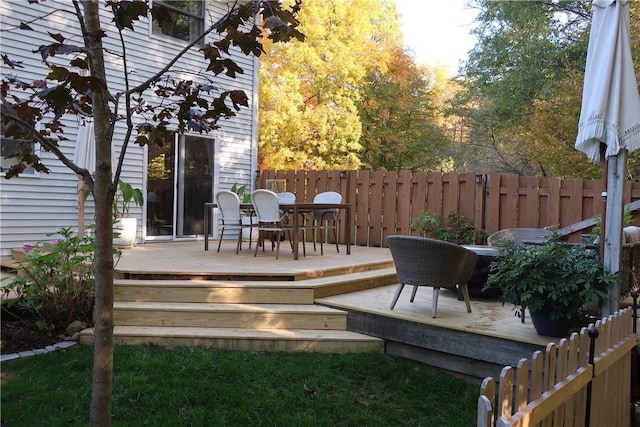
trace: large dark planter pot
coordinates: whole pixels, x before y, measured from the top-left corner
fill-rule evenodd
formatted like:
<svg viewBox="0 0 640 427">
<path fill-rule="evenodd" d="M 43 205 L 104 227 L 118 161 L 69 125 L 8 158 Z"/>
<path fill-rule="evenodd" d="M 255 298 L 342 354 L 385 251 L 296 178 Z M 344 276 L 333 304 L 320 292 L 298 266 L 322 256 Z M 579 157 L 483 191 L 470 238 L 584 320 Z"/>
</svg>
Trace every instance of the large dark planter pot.
<svg viewBox="0 0 640 427">
<path fill-rule="evenodd" d="M 540 335 L 552 337 L 563 337 L 567 336 L 571 326 L 571 321 L 565 318 L 559 319 L 551 319 L 548 313 L 544 312 L 530 313 L 531 320 L 537 333 Z"/>
</svg>

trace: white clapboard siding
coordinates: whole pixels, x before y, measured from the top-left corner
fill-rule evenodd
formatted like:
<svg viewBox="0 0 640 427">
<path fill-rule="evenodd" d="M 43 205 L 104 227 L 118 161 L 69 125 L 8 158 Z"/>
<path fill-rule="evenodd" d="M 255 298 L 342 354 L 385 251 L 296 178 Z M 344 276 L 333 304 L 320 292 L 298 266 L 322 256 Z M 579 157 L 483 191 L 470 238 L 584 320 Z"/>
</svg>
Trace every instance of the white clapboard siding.
<svg viewBox="0 0 640 427">
<path fill-rule="evenodd" d="M 77 195 L 77 177 L 50 153 L 42 152 L 41 157 L 51 173 L 33 176 L 25 175 L 10 180 L 0 179 L 0 255 L 9 256 L 12 248 L 19 248 L 26 242 L 50 240 L 46 233 L 53 233 L 63 226 L 75 228 L 78 222 Z M 0 4 L 2 42 L 0 50 L 14 61 L 22 61 L 23 68 L 12 69 L 0 62 L 0 73 L 3 79 L 12 76 L 28 81 L 45 76 L 47 71 L 39 55 L 32 53 L 41 45 L 53 43 L 47 32 L 62 34 L 70 44 L 82 45 L 77 23 L 71 13 L 73 9 L 70 2 L 48 2 L 32 4 L 22 0 L 3 0 Z M 224 89 L 243 89 L 249 98 L 250 106 L 241 110 L 236 117 L 219 122 L 222 128 L 207 135 L 215 141 L 215 183 L 218 188 L 228 188 L 234 183 L 251 184 L 256 166 L 257 146 L 257 59 L 240 54 L 235 59 L 245 72 L 233 80 L 223 75 L 214 78 L 215 84 Z M 171 38 L 152 35 L 148 20 L 143 19 L 135 23 L 135 31 L 125 31 L 128 47 L 127 57 L 132 86 L 144 81 L 173 57 L 176 52 L 184 47 L 184 43 Z M 125 89 L 122 68 L 121 50 L 117 33 L 111 22 L 111 14 L 105 13 L 102 17 L 107 36 L 103 41 L 105 48 L 106 70 L 111 92 L 118 93 Z M 139 188 L 145 189 L 146 150 L 133 143 L 128 147 L 121 178 Z M 193 48 L 175 67 L 171 74 L 183 78 L 189 70 L 206 70 L 206 64 L 198 48 Z M 73 158 L 78 125 L 75 118 L 63 117 L 66 140 L 60 141 L 61 150 L 69 157 Z M 226 13 L 227 5 L 208 0 L 205 15 L 205 26 Z M 123 121 L 118 123 L 113 138 L 115 155 L 119 156 L 126 129 Z M 131 213 L 139 219 L 138 236 L 143 236 L 146 208 L 132 207 Z M 52 63 L 67 65 L 70 58 L 65 55 L 47 59 Z M 94 214 L 93 198 L 89 198 L 86 208 L 87 219 Z M 22 31 L 17 29 L 20 23 L 29 23 L 35 31 Z M 214 32 L 208 36 L 207 42 L 219 36 Z M 61 14 L 57 9 L 66 9 Z"/>
</svg>

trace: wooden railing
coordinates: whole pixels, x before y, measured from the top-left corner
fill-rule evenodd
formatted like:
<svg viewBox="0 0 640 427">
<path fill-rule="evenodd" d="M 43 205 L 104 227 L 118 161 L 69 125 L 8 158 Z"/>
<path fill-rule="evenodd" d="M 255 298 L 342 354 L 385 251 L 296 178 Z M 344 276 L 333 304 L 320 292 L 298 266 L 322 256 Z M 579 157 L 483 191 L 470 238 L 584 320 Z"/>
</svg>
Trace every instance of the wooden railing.
<svg viewBox="0 0 640 427">
<path fill-rule="evenodd" d="M 550 226 L 565 228 L 587 219 L 582 228 L 569 229 L 568 241 L 578 241 L 582 230 L 588 231 L 593 224 L 589 219 L 601 213 L 603 205 L 602 193 L 605 184 L 603 180 L 592 180 L 530 177 L 513 175 L 462 173 L 425 173 L 369 171 L 283 171 L 263 170 L 256 183 L 258 188 L 264 188 L 267 179 L 286 179 L 286 191 L 293 191 L 301 201 L 311 201 L 314 195 L 323 191 L 338 191 L 343 195 L 344 201 L 352 206 L 353 229 L 352 243 L 363 246 L 384 246 L 386 236 L 393 234 L 417 234 L 410 227 L 411 220 L 424 211 L 444 216 L 453 211 L 463 216 L 478 228 L 491 232 L 506 228 L 525 227 L 540 228 Z M 627 204 L 640 199 L 640 182 L 629 182 L 625 184 L 624 200 Z M 640 211 L 635 211 L 636 222 L 640 224 Z"/>
<path fill-rule="evenodd" d="M 540 351 L 534 352 L 531 359 L 521 359 L 515 370 L 511 367 L 503 367 L 498 384 L 490 376 L 483 381 L 479 398 L 477 423 L 478 427 L 509 426 L 615 426 L 629 426 L 631 418 L 631 365 L 632 350 L 638 341 L 632 331 L 632 309 L 627 308 L 574 334 L 568 339 L 562 339 L 558 344 L 550 343 L 547 347 L 544 355 Z"/>
</svg>

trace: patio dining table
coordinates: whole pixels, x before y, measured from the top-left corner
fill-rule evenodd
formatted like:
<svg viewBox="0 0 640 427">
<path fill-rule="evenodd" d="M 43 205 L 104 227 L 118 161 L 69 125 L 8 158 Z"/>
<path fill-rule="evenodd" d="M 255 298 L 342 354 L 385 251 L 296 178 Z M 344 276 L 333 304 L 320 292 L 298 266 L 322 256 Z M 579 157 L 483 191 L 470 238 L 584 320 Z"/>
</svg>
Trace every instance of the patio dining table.
<svg viewBox="0 0 640 427">
<path fill-rule="evenodd" d="M 300 213 L 309 212 L 318 209 L 322 210 L 331 209 L 345 210 L 345 236 L 346 254 L 351 255 L 351 206 L 347 203 L 331 203 L 297 202 L 294 204 L 279 204 L 282 210 L 291 212 L 293 217 L 293 226 L 294 230 L 298 230 L 301 226 L 300 221 Z M 298 260 L 298 233 L 294 232 L 293 235 L 293 246 L 294 260 Z"/>
<path fill-rule="evenodd" d="M 284 203 L 280 204 L 280 208 L 284 211 L 291 212 L 293 219 L 293 227 L 295 231 L 302 227 L 300 220 L 301 213 L 312 211 L 315 209 L 337 209 L 345 211 L 345 242 L 347 255 L 351 255 L 351 206 L 347 203 L 325 203 L 303 202 L 298 202 L 294 203 Z M 205 251 L 208 250 L 209 234 L 209 228 L 212 218 L 212 212 L 218 205 L 214 202 L 204 204 L 204 234 L 205 238 L 204 247 Z M 299 260 L 299 241 L 298 232 L 293 232 L 293 260 Z M 240 203 L 240 209 L 248 212 L 253 211 L 253 205 L 250 203 Z"/>
</svg>

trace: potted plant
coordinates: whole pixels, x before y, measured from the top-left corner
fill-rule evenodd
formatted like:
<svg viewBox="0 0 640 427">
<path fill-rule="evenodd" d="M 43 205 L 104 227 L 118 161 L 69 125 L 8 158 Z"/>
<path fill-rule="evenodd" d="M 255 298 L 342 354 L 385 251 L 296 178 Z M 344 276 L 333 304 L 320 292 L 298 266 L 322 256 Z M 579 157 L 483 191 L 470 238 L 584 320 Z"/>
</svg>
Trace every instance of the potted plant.
<svg viewBox="0 0 640 427">
<path fill-rule="evenodd" d="M 597 251 L 589 249 L 583 244 L 571 244 L 560 242 L 556 234 L 540 245 L 510 244 L 501 249 L 496 260 L 491 266 L 491 271 L 484 289 L 500 288 L 502 303 L 513 303 L 518 316 L 524 319 L 524 310 L 528 309 L 535 328 L 540 335 L 551 336 L 566 336 L 572 325 L 576 326 L 586 319 L 588 312 L 584 309 L 588 305 L 598 305 L 607 297 L 607 286 L 618 284 L 618 274 L 607 273 L 600 262 Z"/>
<path fill-rule="evenodd" d="M 129 216 L 129 212 L 132 202 L 137 206 L 142 206 L 144 201 L 142 191 L 119 179 L 118 186 L 118 190 L 115 195 L 113 205 L 114 227 L 114 244 L 120 247 L 132 247 L 135 242 L 137 227 L 137 218 Z"/>
<path fill-rule="evenodd" d="M 449 212 L 446 216 L 431 213 L 424 211 L 411 222 L 410 227 L 417 230 L 422 237 L 427 237 L 446 241 L 458 244 L 474 244 L 485 239 L 487 234 L 485 230 L 479 230 L 463 216 L 454 211 Z"/>
<path fill-rule="evenodd" d="M 239 185 L 235 182 L 229 190 L 237 194 L 239 198 L 241 203 L 251 203 L 251 193 L 247 191 L 247 186 L 245 185 Z"/>
</svg>

